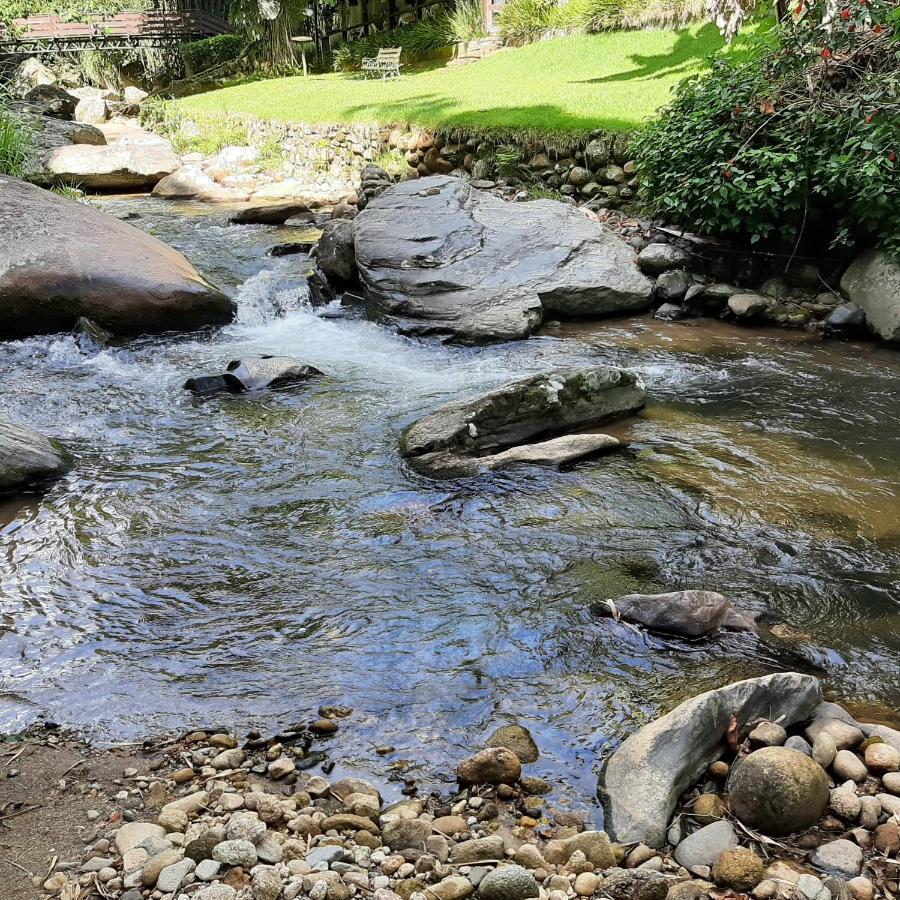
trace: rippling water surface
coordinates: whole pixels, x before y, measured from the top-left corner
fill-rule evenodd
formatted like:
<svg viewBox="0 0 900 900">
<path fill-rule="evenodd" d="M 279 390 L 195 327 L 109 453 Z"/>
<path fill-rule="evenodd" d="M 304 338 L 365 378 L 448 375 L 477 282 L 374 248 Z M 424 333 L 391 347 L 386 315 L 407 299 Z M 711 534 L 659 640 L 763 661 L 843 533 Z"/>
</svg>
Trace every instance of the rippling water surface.
<svg viewBox="0 0 900 900">
<path fill-rule="evenodd" d="M 0 344 L 0 409 L 66 441 L 78 459 L 74 470 L 42 495 L 0 503 L 0 732 L 45 715 L 109 742 L 202 723 L 268 727 L 306 719 L 320 703 L 342 702 L 356 709 L 330 751 L 342 766 L 380 772 L 405 759 L 414 776 L 433 781 L 499 723 L 518 720 L 532 728 L 545 752 L 535 770 L 569 784 L 571 800 L 584 803 L 593 793 L 599 758 L 629 729 L 702 688 L 784 667 L 822 673 L 832 696 L 892 709 L 900 702 L 899 356 L 870 344 L 823 344 L 791 332 L 763 333 L 707 322 L 663 325 L 649 319 L 557 326 L 526 342 L 470 350 L 403 338 L 338 308 L 314 312 L 306 306 L 299 258 L 268 259 L 265 249 L 288 236 L 284 230 L 223 226 L 224 215 L 134 200 L 106 202 L 111 212 L 140 211 L 135 224 L 170 242 L 239 298 L 240 319 L 222 332 L 96 350 L 66 336 Z M 560 472 L 528 468 L 460 482 L 430 482 L 406 470 L 395 452 L 400 429 L 438 404 L 552 367 L 597 363 L 623 365 L 644 373 L 652 400 L 644 415 L 615 429 L 632 442 L 627 452 Z M 633 589 L 720 589 L 766 623 L 760 640 L 731 636 L 695 646 L 645 635 L 586 613 L 589 602 Z M 198 402 L 180 387 L 187 375 L 219 371 L 232 357 L 263 352 L 292 355 L 323 370 L 328 378 L 299 390 Z"/>
</svg>

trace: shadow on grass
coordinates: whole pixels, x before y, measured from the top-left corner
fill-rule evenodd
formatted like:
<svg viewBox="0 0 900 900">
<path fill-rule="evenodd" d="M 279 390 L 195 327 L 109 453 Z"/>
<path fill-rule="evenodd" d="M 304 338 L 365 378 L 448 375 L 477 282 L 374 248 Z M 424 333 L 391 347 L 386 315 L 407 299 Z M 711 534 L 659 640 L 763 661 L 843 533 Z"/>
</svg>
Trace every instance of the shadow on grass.
<svg viewBox="0 0 900 900">
<path fill-rule="evenodd" d="M 424 94 L 397 101 L 372 102 L 347 108 L 346 112 L 352 117 L 362 119 L 373 116 L 379 121 L 400 124 L 416 124 L 426 128 L 444 129 L 471 127 L 486 131 L 520 131 L 524 133 L 557 132 L 584 133 L 599 129 L 623 132 L 634 129 L 640 123 L 633 118 L 602 116 L 583 116 L 557 105 L 541 104 L 509 106 L 471 110 L 457 110 L 455 100 L 436 94 Z"/>
<path fill-rule="evenodd" d="M 571 82 L 577 84 L 598 84 L 661 78 L 684 74 L 696 69 L 698 62 L 705 61 L 721 52 L 726 45 L 714 24 L 709 23 L 695 33 L 686 28 L 677 31 L 675 44 L 671 50 L 665 53 L 650 55 L 633 54 L 629 58 L 636 68 L 593 79 Z M 739 37 L 733 46 L 728 49 L 728 58 L 735 62 L 741 62 L 751 54 L 753 45 L 752 39 Z"/>
</svg>

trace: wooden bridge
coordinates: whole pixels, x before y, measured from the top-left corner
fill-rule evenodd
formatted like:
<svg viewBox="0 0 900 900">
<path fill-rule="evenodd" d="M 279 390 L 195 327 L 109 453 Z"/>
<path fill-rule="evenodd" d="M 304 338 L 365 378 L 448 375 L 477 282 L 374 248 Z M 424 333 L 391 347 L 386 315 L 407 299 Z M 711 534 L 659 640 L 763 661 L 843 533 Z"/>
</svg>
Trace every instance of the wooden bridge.
<svg viewBox="0 0 900 900">
<path fill-rule="evenodd" d="M 45 15 L 13 20 L 12 26 L 0 26 L 0 54 L 78 53 L 87 50 L 123 50 L 139 48 L 163 48 L 231 31 L 224 18 L 202 9 L 182 9 L 174 11 L 156 10 L 152 11 L 91 16 L 84 21 L 67 21 L 58 16 Z"/>
</svg>

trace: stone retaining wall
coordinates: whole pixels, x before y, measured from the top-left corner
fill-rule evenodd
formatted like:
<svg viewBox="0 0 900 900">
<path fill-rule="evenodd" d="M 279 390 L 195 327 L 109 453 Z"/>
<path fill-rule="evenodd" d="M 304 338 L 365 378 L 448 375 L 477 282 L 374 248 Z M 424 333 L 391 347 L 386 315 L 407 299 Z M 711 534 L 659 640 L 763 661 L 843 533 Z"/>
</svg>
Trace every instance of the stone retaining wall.
<svg viewBox="0 0 900 900">
<path fill-rule="evenodd" d="M 555 193 L 595 208 L 617 207 L 635 198 L 638 185 L 634 161 L 628 156 L 626 135 L 600 131 L 584 137 L 561 138 L 554 146 L 532 139 L 493 138 L 460 129 L 442 133 L 418 129 L 391 128 L 375 125 L 331 125 L 250 120 L 247 125 L 248 142 L 258 147 L 277 142 L 284 160 L 279 175 L 336 192 L 354 190 L 364 165 L 377 161 L 394 174 L 406 178 L 424 177 L 433 174 L 453 174 L 480 182 L 482 187 L 497 187 L 513 195 L 521 191 Z"/>
</svg>

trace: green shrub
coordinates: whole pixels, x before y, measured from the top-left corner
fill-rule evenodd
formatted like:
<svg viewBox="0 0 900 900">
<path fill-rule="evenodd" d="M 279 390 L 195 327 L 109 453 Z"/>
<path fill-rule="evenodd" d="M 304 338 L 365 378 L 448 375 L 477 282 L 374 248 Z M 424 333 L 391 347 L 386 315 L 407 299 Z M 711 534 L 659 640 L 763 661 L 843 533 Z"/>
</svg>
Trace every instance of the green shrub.
<svg viewBox="0 0 900 900">
<path fill-rule="evenodd" d="M 560 15 L 560 7 L 552 0 L 510 0 L 503 7 L 498 16 L 497 20 L 501 36 L 509 43 L 519 44 L 538 40 L 543 34 L 551 29 Z"/>
<path fill-rule="evenodd" d="M 197 74 L 231 61 L 239 59 L 246 48 L 246 38 L 240 34 L 229 33 L 219 35 L 180 45 L 180 52 L 186 68 L 192 74 Z"/>
<path fill-rule="evenodd" d="M 449 15 L 449 25 L 453 40 L 465 42 L 482 38 L 487 36 L 487 32 L 484 26 L 482 3 L 477 0 L 460 0 Z"/>
<path fill-rule="evenodd" d="M 705 15 L 706 11 L 704 0 L 568 0 L 560 6 L 552 0 L 511 0 L 503 8 L 498 19 L 501 34 L 508 42 L 520 44 L 536 40 L 546 33 L 556 30 L 592 33 L 614 30 L 684 25 Z"/>
<path fill-rule="evenodd" d="M 826 242 L 833 246 L 872 243 L 900 252 L 900 64 L 900 48 L 886 17 L 893 8 L 893 0 L 872 0 L 837 18 L 829 31 L 821 27 L 826 0 L 806 0 L 808 18 L 783 26 L 744 62 L 717 60 L 709 73 L 685 82 L 678 88 L 674 102 L 641 132 L 632 150 L 640 163 L 643 193 L 653 211 L 688 228 L 792 247 L 803 241 L 815 245 Z M 871 15 L 878 29 L 870 31 L 864 18 Z"/>
<path fill-rule="evenodd" d="M 404 63 L 424 59 L 453 44 L 455 40 L 449 16 L 429 16 L 411 25 L 398 27 L 373 33 L 367 37 L 342 45 L 335 54 L 334 61 L 335 68 L 342 71 L 351 71 L 360 69 L 364 58 L 375 57 L 381 48 L 402 47 Z"/>
<path fill-rule="evenodd" d="M 7 108 L 0 99 L 0 174 L 16 177 L 22 177 L 26 160 L 32 142 L 30 129 Z"/>
</svg>

